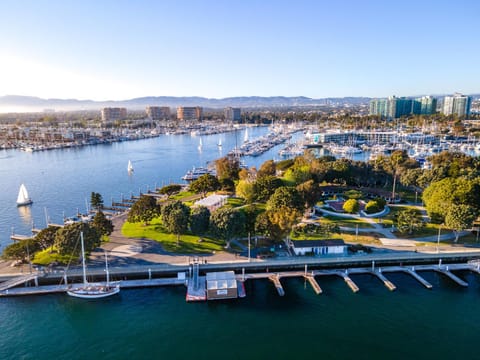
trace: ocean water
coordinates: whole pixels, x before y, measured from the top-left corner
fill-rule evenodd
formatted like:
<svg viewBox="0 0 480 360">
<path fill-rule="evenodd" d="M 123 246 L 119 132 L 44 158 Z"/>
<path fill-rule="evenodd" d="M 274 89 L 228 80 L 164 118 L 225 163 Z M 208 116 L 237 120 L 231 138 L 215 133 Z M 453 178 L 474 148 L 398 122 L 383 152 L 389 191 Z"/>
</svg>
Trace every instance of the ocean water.
<svg viewBox="0 0 480 360">
<path fill-rule="evenodd" d="M 355 295 L 340 278 L 322 277 L 318 279 L 324 293 L 316 296 L 309 284 L 300 279 L 282 280 L 286 293 L 285 297 L 279 297 L 272 284 L 265 280 L 248 280 L 246 284 L 247 297 L 242 299 L 191 303 L 185 303 L 185 287 L 123 290 L 118 296 L 102 300 L 92 301 L 71 298 L 66 295 L 54 295 L 0 299 L 0 359 L 9 359 L 272 359 L 446 359 L 477 358 L 478 347 L 476 342 L 480 328 L 480 289 L 478 276 L 466 272 L 460 275 L 470 283 L 470 288 L 464 289 L 439 275 L 425 271 L 424 276 L 435 287 L 429 291 L 405 274 L 388 274 L 389 279 L 397 285 L 397 291 L 391 293 L 375 278 L 365 275 L 351 277 L 361 289 Z"/>
</svg>

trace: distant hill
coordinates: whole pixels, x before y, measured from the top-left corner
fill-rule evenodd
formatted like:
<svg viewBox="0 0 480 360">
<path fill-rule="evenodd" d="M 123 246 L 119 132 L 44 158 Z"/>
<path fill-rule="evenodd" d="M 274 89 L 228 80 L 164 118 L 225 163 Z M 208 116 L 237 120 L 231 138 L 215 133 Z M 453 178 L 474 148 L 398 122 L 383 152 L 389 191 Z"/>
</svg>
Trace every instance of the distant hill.
<svg viewBox="0 0 480 360">
<path fill-rule="evenodd" d="M 134 110 L 143 109 L 147 106 L 152 105 L 176 107 L 179 106 L 201 106 L 207 108 L 223 108 L 229 106 L 247 108 L 276 107 L 308 106 L 341 105 L 348 104 L 355 105 L 368 103 L 371 98 L 363 97 L 354 97 L 314 99 L 302 96 L 296 97 L 285 97 L 281 96 L 267 97 L 252 96 L 248 97 L 232 97 L 219 99 L 199 97 L 173 97 L 169 96 L 149 97 L 143 97 L 126 100 L 114 101 L 102 101 L 67 99 L 45 99 L 28 96 L 9 95 L 5 96 L 0 96 L 0 112 L 18 112 L 43 111 L 46 109 L 53 109 L 57 111 L 96 110 L 109 106 L 119 106 Z"/>
</svg>

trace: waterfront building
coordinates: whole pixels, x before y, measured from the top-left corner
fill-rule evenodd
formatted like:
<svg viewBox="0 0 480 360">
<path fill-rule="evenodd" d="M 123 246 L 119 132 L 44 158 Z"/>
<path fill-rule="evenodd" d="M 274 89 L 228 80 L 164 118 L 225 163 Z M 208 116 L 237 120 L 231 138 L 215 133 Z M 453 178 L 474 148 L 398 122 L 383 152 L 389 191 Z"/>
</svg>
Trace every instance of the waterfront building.
<svg viewBox="0 0 480 360">
<path fill-rule="evenodd" d="M 101 115 L 103 123 L 104 122 L 119 120 L 125 119 L 127 115 L 127 110 L 126 108 L 116 107 L 106 107 L 101 110 Z"/>
<path fill-rule="evenodd" d="M 399 118 L 399 117 L 412 114 L 413 110 L 413 101 L 404 97 L 398 98 L 396 96 L 392 96 L 387 99 L 372 99 L 370 102 L 370 115 L 379 115 L 386 118 L 390 119 Z"/>
<path fill-rule="evenodd" d="M 394 131 L 383 132 L 375 131 L 356 131 L 342 132 L 339 131 L 335 132 L 329 132 L 314 134 L 313 137 L 316 143 L 334 143 L 344 145 L 348 144 L 351 145 L 355 145 L 362 142 L 381 143 L 395 143 L 398 139 L 398 133 Z"/>
<path fill-rule="evenodd" d="M 201 107 L 177 107 L 177 119 L 180 120 L 196 120 L 201 121 L 203 117 L 203 108 Z"/>
<path fill-rule="evenodd" d="M 437 103 L 437 99 L 431 96 L 425 96 L 423 97 L 415 100 L 414 103 L 414 109 L 413 113 L 415 114 L 428 115 L 436 113 Z"/>
<path fill-rule="evenodd" d="M 226 299 L 233 298 L 237 298 L 238 296 L 237 282 L 234 271 L 224 271 L 222 272 L 212 272 L 206 273 L 206 280 L 207 300 Z"/>
<path fill-rule="evenodd" d="M 339 239 L 331 239 L 329 240 L 296 240 L 291 241 L 293 251 L 297 256 L 303 255 L 314 254 L 312 255 L 344 254 L 346 250 L 346 246 L 343 240 Z"/>
<path fill-rule="evenodd" d="M 452 96 L 445 96 L 444 100 L 443 109 L 443 113 L 446 115 L 451 115 L 455 114 L 459 116 L 468 116 L 470 113 L 471 97 L 463 95 L 459 93 L 456 93 Z"/>
<path fill-rule="evenodd" d="M 152 120 L 168 120 L 170 117 L 170 109 L 169 107 L 159 106 L 147 106 L 146 109 L 146 113 L 148 117 Z"/>
<path fill-rule="evenodd" d="M 241 109 L 239 108 L 228 107 L 224 109 L 224 114 L 226 122 L 227 121 L 233 121 L 237 122 L 241 121 Z"/>
</svg>

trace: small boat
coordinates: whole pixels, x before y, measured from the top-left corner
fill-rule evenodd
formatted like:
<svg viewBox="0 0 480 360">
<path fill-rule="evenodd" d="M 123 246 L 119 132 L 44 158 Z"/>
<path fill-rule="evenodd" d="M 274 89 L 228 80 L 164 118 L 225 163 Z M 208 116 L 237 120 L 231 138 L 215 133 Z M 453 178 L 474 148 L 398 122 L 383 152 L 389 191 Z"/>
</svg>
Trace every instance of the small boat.
<svg viewBox="0 0 480 360">
<path fill-rule="evenodd" d="M 32 204 L 33 202 L 29 196 L 26 188 L 24 184 L 21 184 L 19 191 L 19 193 L 17 199 L 17 206 L 23 206 Z"/>
<path fill-rule="evenodd" d="M 188 170 L 186 174 L 182 177 L 182 180 L 189 181 L 193 181 L 206 174 L 209 174 L 215 176 L 217 172 L 213 169 L 208 169 L 204 167 L 193 167 L 193 169 L 192 170 Z"/>
<path fill-rule="evenodd" d="M 131 161 L 129 159 L 127 167 L 127 171 L 130 173 L 134 171 L 134 169 Z"/>
<path fill-rule="evenodd" d="M 222 143 L 220 138 L 217 145 L 220 149 L 222 147 Z"/>
<path fill-rule="evenodd" d="M 200 137 L 198 148 L 199 151 L 201 151 L 203 146 L 202 140 Z"/>
<path fill-rule="evenodd" d="M 246 128 L 244 135 L 244 143 L 248 142 L 249 141 L 248 128 Z"/>
<path fill-rule="evenodd" d="M 90 283 L 87 281 L 86 274 L 85 256 L 83 236 L 83 231 L 80 235 L 81 241 L 82 262 L 83 274 L 83 284 L 80 286 L 71 285 L 67 291 L 67 295 L 74 297 L 86 299 L 93 299 L 102 298 L 114 295 L 120 292 L 120 288 L 119 283 L 110 283 L 109 279 L 108 264 L 107 255 L 105 251 L 105 259 L 106 283 Z"/>
</svg>

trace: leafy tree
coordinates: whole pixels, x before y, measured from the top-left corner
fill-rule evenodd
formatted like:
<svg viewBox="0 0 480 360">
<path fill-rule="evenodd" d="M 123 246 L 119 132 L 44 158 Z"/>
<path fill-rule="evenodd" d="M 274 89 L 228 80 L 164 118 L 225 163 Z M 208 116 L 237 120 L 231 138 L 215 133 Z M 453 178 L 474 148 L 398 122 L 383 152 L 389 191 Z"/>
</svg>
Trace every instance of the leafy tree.
<svg viewBox="0 0 480 360">
<path fill-rule="evenodd" d="M 235 191 L 235 184 L 233 180 L 229 178 L 223 178 L 219 180 L 220 184 L 221 190 L 226 191 L 232 192 Z"/>
<path fill-rule="evenodd" d="M 210 228 L 214 235 L 228 242 L 233 236 L 241 234 L 243 232 L 245 225 L 245 216 L 243 212 L 234 209 L 228 208 L 221 208 L 212 213 L 210 220 Z"/>
<path fill-rule="evenodd" d="M 95 215 L 94 217 L 91 225 L 96 229 L 101 236 L 106 235 L 110 235 L 113 231 L 114 228 L 113 223 L 110 219 L 108 219 L 102 211 L 98 211 Z"/>
<path fill-rule="evenodd" d="M 375 213 L 380 212 L 383 208 L 380 207 L 377 201 L 373 200 L 371 200 L 366 204 L 365 209 L 365 211 L 367 214 L 371 214 Z"/>
<path fill-rule="evenodd" d="M 169 197 L 174 194 L 179 192 L 182 188 L 182 186 L 178 184 L 168 184 L 170 185 L 163 186 L 159 191 L 160 194 L 167 195 L 167 197 Z"/>
<path fill-rule="evenodd" d="M 92 208 L 97 209 L 101 208 L 103 205 L 104 204 L 102 196 L 100 193 L 92 192 L 91 194 L 90 201 Z"/>
<path fill-rule="evenodd" d="M 154 197 L 145 195 L 142 195 L 132 206 L 129 212 L 127 220 L 130 222 L 138 222 L 142 221 L 146 226 L 154 218 L 160 215 L 160 209 Z"/>
<path fill-rule="evenodd" d="M 472 227 L 473 221 L 477 218 L 477 213 L 476 209 L 471 206 L 459 204 L 460 205 L 452 205 L 449 209 L 445 217 L 445 225 L 453 230 L 455 234 L 455 242 L 457 242 L 461 231 Z"/>
<path fill-rule="evenodd" d="M 266 201 L 272 196 L 276 189 L 282 186 L 282 182 L 279 178 L 272 176 L 264 176 L 266 177 L 259 178 L 254 184 L 255 196 L 256 200 L 261 202 Z"/>
<path fill-rule="evenodd" d="M 215 176 L 212 175 L 207 173 L 201 176 L 190 184 L 190 190 L 196 193 L 202 193 L 202 196 L 205 196 L 207 192 L 218 190 L 220 188 L 220 184 L 218 180 Z"/>
<path fill-rule="evenodd" d="M 310 166 L 308 165 L 296 166 L 297 165 L 294 166 L 289 168 L 285 173 L 284 178 L 285 178 L 287 182 L 292 183 L 296 185 L 303 183 L 311 179 L 312 175 L 310 171 Z"/>
<path fill-rule="evenodd" d="M 28 240 L 24 240 L 16 242 L 7 246 L 3 251 L 2 257 L 5 259 L 14 260 L 19 260 L 24 261 L 28 260 L 28 254 L 32 259 L 34 253 L 41 250 L 39 243 L 30 239 L 26 239 Z"/>
<path fill-rule="evenodd" d="M 48 248 L 53 246 L 54 244 L 57 231 L 61 228 L 53 226 L 48 226 L 47 228 L 43 229 L 35 236 L 34 241 L 39 244 L 38 245 L 40 249 L 44 250 Z"/>
<path fill-rule="evenodd" d="M 299 193 L 295 188 L 289 187 L 279 187 L 269 199 L 267 202 L 266 207 L 267 210 L 275 210 L 279 208 L 284 207 L 292 208 L 299 211 L 303 209 L 304 203 Z"/>
<path fill-rule="evenodd" d="M 248 203 L 252 203 L 255 199 L 255 188 L 254 183 L 248 180 L 239 180 L 235 189 L 236 191 L 236 195 L 239 197 L 243 198 Z"/>
<path fill-rule="evenodd" d="M 261 234 L 275 240 L 281 240 L 282 236 L 281 230 L 277 224 L 275 224 L 270 220 L 269 211 L 266 211 L 259 214 L 256 219 L 255 224 L 255 231 L 257 234 Z"/>
<path fill-rule="evenodd" d="M 283 205 L 273 210 L 267 210 L 266 212 L 269 221 L 274 227 L 275 240 L 281 240 L 287 236 L 291 230 L 293 226 L 297 223 L 302 213 L 297 209 L 293 207 Z"/>
<path fill-rule="evenodd" d="M 197 234 L 203 234 L 207 232 L 209 227 L 210 217 L 210 213 L 209 209 L 203 206 L 197 206 L 192 209 L 191 217 L 190 222 L 190 226 L 192 233 Z"/>
<path fill-rule="evenodd" d="M 226 179 L 237 180 L 239 177 L 240 163 L 237 157 L 233 156 L 226 156 L 215 161 L 216 169 L 216 173 L 219 180 Z"/>
<path fill-rule="evenodd" d="M 245 231 L 248 233 L 254 234 L 255 232 L 255 226 L 256 220 L 260 210 L 253 204 L 253 205 L 246 206 L 241 209 L 245 216 Z"/>
<path fill-rule="evenodd" d="M 55 246 L 60 254 L 65 255 L 70 254 L 78 256 L 81 252 L 80 235 L 83 231 L 84 246 L 85 250 L 88 253 L 100 245 L 100 235 L 95 228 L 86 223 L 80 222 L 76 222 L 65 226 L 57 231 L 55 239 Z"/>
<path fill-rule="evenodd" d="M 415 209 L 405 209 L 407 210 L 400 211 L 397 216 L 397 227 L 401 233 L 405 233 L 412 234 L 422 228 L 424 224 L 421 218 L 421 215 L 419 211 Z"/>
<path fill-rule="evenodd" d="M 456 205 L 467 205 L 471 206 L 478 211 L 480 207 L 480 185 L 478 180 L 471 180 L 461 177 L 457 178 L 447 178 L 433 183 L 425 189 L 422 197 L 427 211 L 432 219 L 436 219 L 440 222 L 445 218 L 451 206 Z"/>
<path fill-rule="evenodd" d="M 272 160 L 267 160 L 262 164 L 257 173 L 257 177 L 259 178 L 267 176 L 275 176 L 276 174 L 276 166 L 274 161 Z"/>
<path fill-rule="evenodd" d="M 303 183 L 298 185 L 296 188 L 302 199 L 306 208 L 312 208 L 321 196 L 321 191 L 319 185 L 311 179 Z"/>
<path fill-rule="evenodd" d="M 188 226 L 190 218 L 190 208 L 182 202 L 178 201 L 174 201 L 162 207 L 161 211 L 163 223 L 167 230 L 177 236 L 177 244 L 180 240 L 180 236 L 188 230 Z"/>
<path fill-rule="evenodd" d="M 343 206 L 343 210 L 348 213 L 358 213 L 359 209 L 359 204 L 357 200 L 355 199 L 350 199 L 346 201 L 345 202 Z"/>
</svg>

